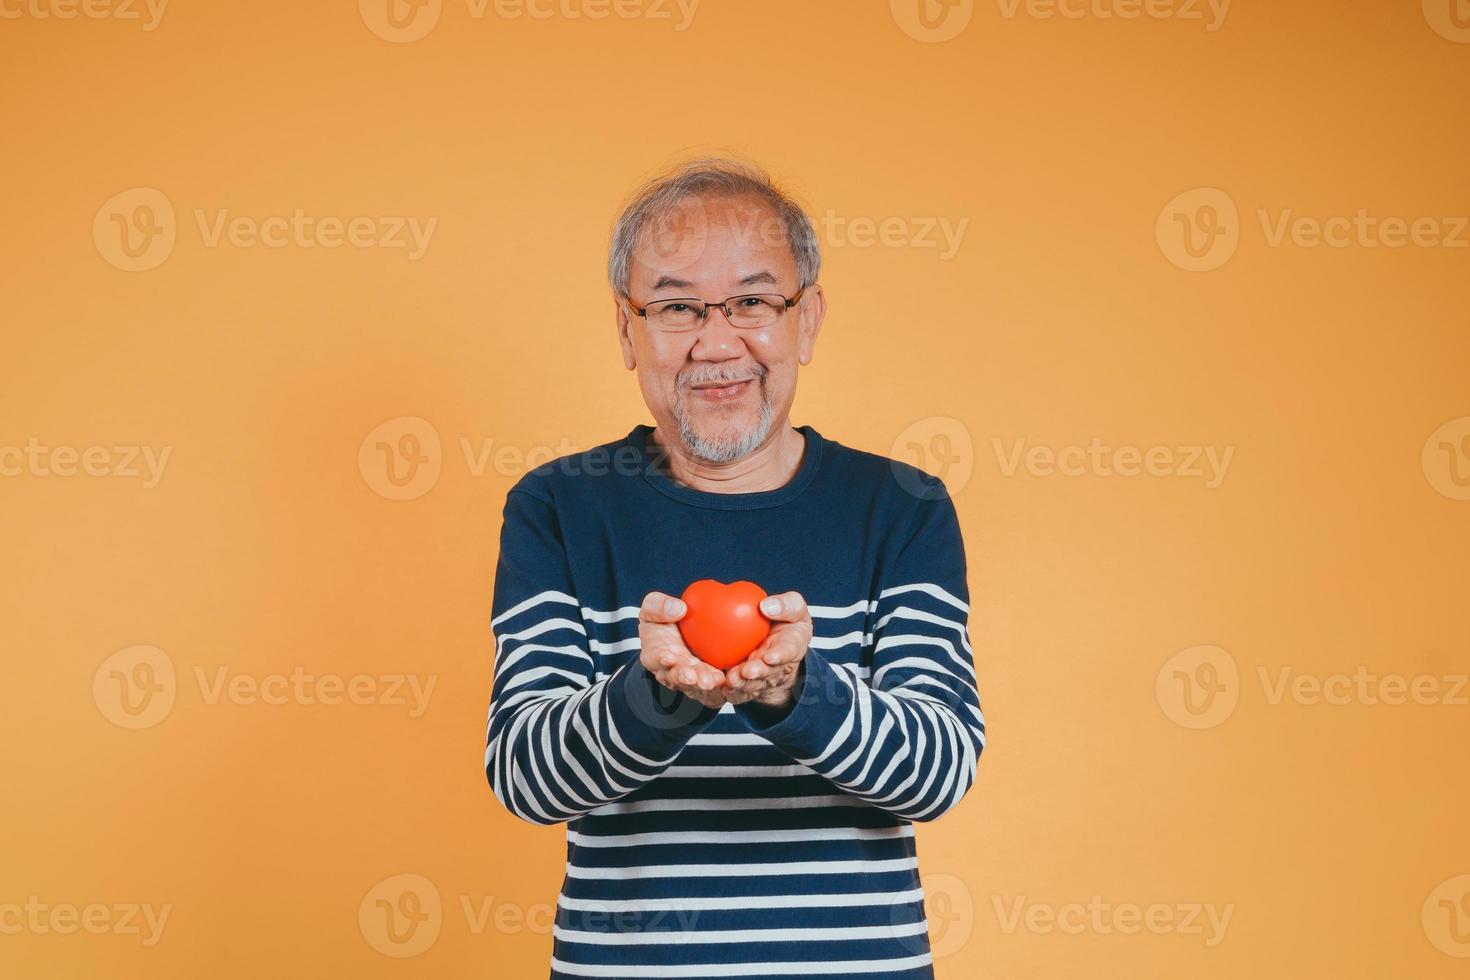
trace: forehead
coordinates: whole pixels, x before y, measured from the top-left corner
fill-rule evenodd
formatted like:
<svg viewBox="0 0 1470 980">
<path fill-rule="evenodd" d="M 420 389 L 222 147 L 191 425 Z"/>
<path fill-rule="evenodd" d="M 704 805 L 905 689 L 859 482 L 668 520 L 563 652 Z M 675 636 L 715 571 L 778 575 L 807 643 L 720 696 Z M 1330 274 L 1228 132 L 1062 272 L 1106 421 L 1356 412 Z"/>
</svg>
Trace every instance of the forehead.
<svg viewBox="0 0 1470 980">
<path fill-rule="evenodd" d="M 795 261 L 784 225 L 777 211 L 767 201 L 755 196 L 729 197 L 687 196 L 671 207 L 650 216 L 639 236 L 629 263 L 630 283 L 648 288 L 665 279 L 697 285 L 733 284 L 755 273 L 767 272 L 785 285 L 795 282 Z"/>
</svg>

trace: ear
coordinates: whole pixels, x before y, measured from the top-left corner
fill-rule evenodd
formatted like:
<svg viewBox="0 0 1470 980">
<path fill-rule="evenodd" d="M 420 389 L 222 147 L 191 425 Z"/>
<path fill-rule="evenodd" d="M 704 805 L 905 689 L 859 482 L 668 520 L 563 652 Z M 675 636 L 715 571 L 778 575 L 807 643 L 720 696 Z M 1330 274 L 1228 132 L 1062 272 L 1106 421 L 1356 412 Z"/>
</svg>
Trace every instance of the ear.
<svg viewBox="0 0 1470 980">
<path fill-rule="evenodd" d="M 632 317 L 627 306 L 627 302 L 615 292 L 614 297 L 616 325 L 625 366 L 629 370 L 634 370 L 636 366 L 636 354 L 631 335 L 631 325 Z"/>
<path fill-rule="evenodd" d="M 800 365 L 806 365 L 811 362 L 816 342 L 826 315 L 825 295 L 820 285 L 814 284 L 804 292 L 798 308 L 800 313 L 798 343 L 798 357 Z"/>
</svg>

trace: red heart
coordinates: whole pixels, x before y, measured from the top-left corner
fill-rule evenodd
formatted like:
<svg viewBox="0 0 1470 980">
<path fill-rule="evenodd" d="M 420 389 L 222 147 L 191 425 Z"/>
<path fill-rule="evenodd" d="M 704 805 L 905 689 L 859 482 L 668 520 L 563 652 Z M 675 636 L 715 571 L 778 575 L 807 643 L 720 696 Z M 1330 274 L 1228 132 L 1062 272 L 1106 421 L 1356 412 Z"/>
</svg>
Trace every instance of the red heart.
<svg viewBox="0 0 1470 980">
<path fill-rule="evenodd" d="M 727 585 L 712 579 L 703 579 L 690 584 L 681 596 L 688 609 L 677 624 L 686 646 L 701 660 L 723 670 L 740 663 L 766 639 L 772 622 L 759 610 L 759 603 L 768 595 L 761 587 L 748 581 L 738 581 Z"/>
</svg>

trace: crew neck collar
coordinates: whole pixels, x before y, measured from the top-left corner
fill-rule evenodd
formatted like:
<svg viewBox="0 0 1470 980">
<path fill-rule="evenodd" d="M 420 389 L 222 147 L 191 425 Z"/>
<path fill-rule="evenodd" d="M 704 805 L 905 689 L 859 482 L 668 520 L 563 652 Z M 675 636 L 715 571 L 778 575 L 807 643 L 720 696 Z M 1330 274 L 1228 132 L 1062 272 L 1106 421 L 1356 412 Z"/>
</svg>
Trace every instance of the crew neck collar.
<svg viewBox="0 0 1470 980">
<path fill-rule="evenodd" d="M 700 490 L 677 483 L 658 466 L 646 447 L 654 426 L 638 423 L 624 440 L 636 455 L 639 471 L 647 483 L 668 497 L 691 505 L 724 510 L 745 510 L 769 507 L 785 503 L 797 497 L 812 481 L 820 466 L 824 439 L 809 425 L 795 427 L 805 438 L 805 448 L 797 471 L 785 485 L 771 490 L 737 493 L 724 493 Z"/>
</svg>

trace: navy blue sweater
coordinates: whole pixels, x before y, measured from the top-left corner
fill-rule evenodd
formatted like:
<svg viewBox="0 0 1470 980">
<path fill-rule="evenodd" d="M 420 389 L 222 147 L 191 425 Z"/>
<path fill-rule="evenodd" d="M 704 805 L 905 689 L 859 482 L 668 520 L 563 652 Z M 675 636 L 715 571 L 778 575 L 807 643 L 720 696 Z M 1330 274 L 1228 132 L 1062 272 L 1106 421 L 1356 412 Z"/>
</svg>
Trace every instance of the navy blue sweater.
<svg viewBox="0 0 1470 980">
<path fill-rule="evenodd" d="M 850 974 L 897 979 L 933 977 L 913 826 L 949 811 L 969 789 L 986 739 L 967 628 L 966 560 L 956 512 L 941 480 L 904 463 L 847 447 L 801 425 L 806 447 L 796 475 L 778 490 L 730 494 L 700 491 L 674 482 L 646 424 L 623 439 L 550 462 L 523 476 L 507 495 L 492 606 L 495 659 L 485 758 L 486 775 L 497 798 L 515 815 L 539 824 L 567 823 L 567 862 L 553 932 L 552 977 L 805 977 Z M 678 594 L 699 578 L 754 581 L 770 594 L 797 590 L 809 604 L 814 626 L 795 706 L 777 720 L 746 704 L 712 709 L 658 685 L 639 661 L 638 611 L 648 591 Z"/>
</svg>

